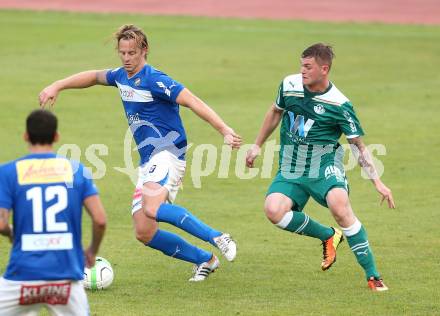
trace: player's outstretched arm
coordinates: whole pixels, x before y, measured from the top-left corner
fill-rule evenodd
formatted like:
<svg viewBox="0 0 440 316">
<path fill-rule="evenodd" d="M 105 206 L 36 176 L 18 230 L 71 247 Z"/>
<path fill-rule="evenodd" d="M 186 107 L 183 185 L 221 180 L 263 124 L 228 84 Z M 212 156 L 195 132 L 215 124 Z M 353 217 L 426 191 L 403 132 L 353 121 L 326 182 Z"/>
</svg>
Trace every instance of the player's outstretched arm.
<svg viewBox="0 0 440 316">
<path fill-rule="evenodd" d="M 13 237 L 13 231 L 12 227 L 9 223 L 9 214 L 8 210 L 4 208 L 0 208 L 0 234 L 5 236 L 9 238 L 9 239 L 12 243 Z"/>
<path fill-rule="evenodd" d="M 48 104 L 52 107 L 56 101 L 58 95 L 62 90 L 67 89 L 75 89 L 86 88 L 97 84 L 104 85 L 108 85 L 106 77 L 107 70 L 91 70 L 89 71 L 81 72 L 65 78 L 54 82 L 42 90 L 39 95 L 39 100 L 40 106 L 44 108 Z"/>
<path fill-rule="evenodd" d="M 106 227 L 106 216 L 104 208 L 98 195 L 92 195 L 94 196 L 87 197 L 84 201 L 84 206 L 86 207 L 87 211 L 91 217 L 92 221 L 92 239 L 89 247 L 85 251 L 86 266 L 90 268 L 95 264 L 95 259 L 99 249 L 99 247 L 103 238 Z"/>
<path fill-rule="evenodd" d="M 266 114 L 261 127 L 254 144 L 251 148 L 247 153 L 246 158 L 246 164 L 249 168 L 253 167 L 254 162 L 256 158 L 260 153 L 261 147 L 274 130 L 278 125 L 281 119 L 283 111 L 279 109 L 273 104 L 270 108 Z"/>
<path fill-rule="evenodd" d="M 216 129 L 220 133 L 223 135 L 225 143 L 229 145 L 233 148 L 240 148 L 242 141 L 241 136 L 235 133 L 233 129 L 226 124 L 215 111 L 211 108 L 204 102 L 192 93 L 186 88 L 181 91 L 176 99 L 176 102 L 181 105 L 189 108 L 201 118 L 206 121 Z"/>
<path fill-rule="evenodd" d="M 387 201 L 389 208 L 395 208 L 395 204 L 393 198 L 391 190 L 381 181 L 373 162 L 371 155 L 363 142 L 361 137 L 356 137 L 347 140 L 351 144 L 351 148 L 353 153 L 357 159 L 359 164 L 367 174 L 372 181 L 381 196 L 381 205 L 385 199 Z"/>
</svg>

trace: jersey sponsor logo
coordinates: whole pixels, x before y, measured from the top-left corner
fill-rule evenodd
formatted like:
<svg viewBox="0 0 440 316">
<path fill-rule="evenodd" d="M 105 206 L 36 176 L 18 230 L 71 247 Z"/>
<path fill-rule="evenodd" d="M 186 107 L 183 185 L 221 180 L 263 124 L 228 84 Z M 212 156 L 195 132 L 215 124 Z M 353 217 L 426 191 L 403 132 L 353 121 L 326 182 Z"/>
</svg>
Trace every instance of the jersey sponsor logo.
<svg viewBox="0 0 440 316">
<path fill-rule="evenodd" d="M 123 99 L 133 99 L 134 95 L 134 91 L 132 90 L 118 89 L 120 90 L 120 94 Z"/>
<path fill-rule="evenodd" d="M 356 133 L 357 131 L 356 125 L 355 125 L 354 121 L 349 112 L 344 110 L 343 113 L 344 117 L 346 118 L 349 123 L 350 128 L 352 133 Z"/>
<path fill-rule="evenodd" d="M 21 285 L 19 304 L 22 305 L 27 305 L 38 304 L 43 303 L 51 305 L 67 305 L 68 303 L 71 291 L 71 285 L 70 281 L 65 283 L 53 283 L 34 285 Z"/>
<path fill-rule="evenodd" d="M 130 125 L 134 123 L 140 122 L 140 117 L 138 113 L 134 113 L 136 114 L 127 114 L 128 124 Z"/>
<path fill-rule="evenodd" d="M 318 104 L 314 106 L 314 112 L 318 114 L 322 114 L 325 113 L 325 109 L 323 105 L 319 104 Z"/>
<path fill-rule="evenodd" d="M 135 89 L 127 85 L 124 85 L 116 81 L 121 98 L 123 101 L 136 102 L 141 102 L 145 103 L 154 101 L 151 92 L 147 90 L 143 90 Z"/>
<path fill-rule="evenodd" d="M 169 98 L 171 94 L 171 88 L 177 85 L 174 84 L 169 87 L 169 88 L 165 86 L 166 85 L 162 82 L 156 82 L 157 85 L 164 90 L 164 92 Z"/>
<path fill-rule="evenodd" d="M 343 172 L 341 172 L 341 170 L 335 166 L 331 165 L 332 166 L 327 166 L 324 173 L 326 179 L 328 179 L 333 176 L 335 176 L 338 182 L 345 182 L 345 178 Z"/>
<path fill-rule="evenodd" d="M 68 160 L 60 158 L 51 158 L 47 159 L 29 159 L 18 161 L 16 165 L 18 180 L 19 185 L 37 184 L 43 184 L 64 182 L 69 183 L 73 182 L 73 172 L 71 164 Z"/>
<path fill-rule="evenodd" d="M 306 123 L 303 115 L 297 115 L 296 118 L 294 113 L 289 111 L 288 113 L 290 120 L 290 131 L 293 137 L 293 135 L 297 134 L 302 137 L 306 138 L 308 133 L 313 125 L 315 121 L 311 119 L 307 119 Z"/>
<path fill-rule="evenodd" d="M 23 234 L 21 237 L 22 251 L 41 251 L 64 250 L 68 250 L 73 249 L 73 238 L 72 233 L 56 233 L 51 234 Z"/>
</svg>

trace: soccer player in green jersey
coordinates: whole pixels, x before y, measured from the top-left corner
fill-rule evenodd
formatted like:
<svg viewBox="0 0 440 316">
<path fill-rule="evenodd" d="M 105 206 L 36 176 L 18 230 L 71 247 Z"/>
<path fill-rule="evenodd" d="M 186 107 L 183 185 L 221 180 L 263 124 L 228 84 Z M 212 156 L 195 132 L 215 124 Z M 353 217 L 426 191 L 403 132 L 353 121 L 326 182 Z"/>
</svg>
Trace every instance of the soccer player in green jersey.
<svg viewBox="0 0 440 316">
<path fill-rule="evenodd" d="M 281 82 L 276 101 L 267 112 L 260 131 L 252 148 L 247 153 L 246 162 L 248 167 L 252 167 L 262 145 L 281 121 L 280 138 L 281 144 L 279 162 L 279 170 L 268 191 L 265 202 L 265 213 L 269 220 L 278 227 L 284 230 L 320 239 L 323 245 L 323 258 L 321 267 L 325 272 L 336 260 L 336 249 L 345 236 L 358 262 L 364 270 L 367 278 L 368 286 L 375 291 L 384 291 L 388 289 L 377 270 L 374 258 L 365 229 L 353 212 L 349 199 L 347 182 L 343 166 L 343 150 L 338 141 L 342 133 L 346 136 L 360 164 L 366 172 L 381 196 L 382 202 L 386 200 L 390 208 L 395 208 L 391 190 L 380 180 L 369 153 L 361 137 L 364 133 L 350 101 L 329 80 L 329 73 L 334 55 L 332 47 L 319 43 L 308 47 L 301 55 L 301 73 L 288 76 Z M 342 231 L 333 227 L 325 226 L 310 218 L 303 210 L 310 196 L 323 206 L 328 207 Z"/>
</svg>

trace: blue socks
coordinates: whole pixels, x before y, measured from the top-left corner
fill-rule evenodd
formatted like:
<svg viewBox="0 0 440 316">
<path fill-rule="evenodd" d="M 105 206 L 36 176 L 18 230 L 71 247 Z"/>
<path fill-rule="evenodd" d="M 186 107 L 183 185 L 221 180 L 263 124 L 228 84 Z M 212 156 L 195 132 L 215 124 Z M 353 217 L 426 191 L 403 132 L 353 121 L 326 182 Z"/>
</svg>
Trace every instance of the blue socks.
<svg viewBox="0 0 440 316">
<path fill-rule="evenodd" d="M 172 257 L 199 265 L 210 260 L 213 254 L 208 252 L 190 244 L 178 235 L 162 230 L 158 230 L 151 241 L 145 245 L 160 251 L 166 255 Z"/>
<path fill-rule="evenodd" d="M 156 219 L 159 222 L 165 222 L 173 225 L 204 241 L 209 242 L 213 245 L 216 246 L 213 240 L 213 238 L 221 235 L 222 233 L 213 229 L 198 219 L 184 208 L 179 206 L 165 203 L 163 203 L 159 208 L 157 212 Z"/>
<path fill-rule="evenodd" d="M 160 251 L 166 255 L 172 257 L 199 265 L 204 262 L 208 261 L 212 258 L 212 254 L 189 243 L 179 236 L 173 233 L 162 230 L 158 230 L 151 241 L 145 245 Z M 184 208 L 176 205 L 163 203 L 159 208 L 157 212 L 156 219 L 159 222 L 165 222 L 173 225 L 183 230 L 200 239 L 215 245 L 213 238 L 221 235 L 222 233 L 213 229 L 202 222 Z"/>
</svg>

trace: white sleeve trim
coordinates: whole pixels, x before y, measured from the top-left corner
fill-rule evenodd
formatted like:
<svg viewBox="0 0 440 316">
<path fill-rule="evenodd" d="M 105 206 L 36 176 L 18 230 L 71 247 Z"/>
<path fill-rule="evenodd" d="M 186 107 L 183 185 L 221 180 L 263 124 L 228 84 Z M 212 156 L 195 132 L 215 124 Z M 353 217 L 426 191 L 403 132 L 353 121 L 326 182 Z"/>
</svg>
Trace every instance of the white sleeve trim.
<svg viewBox="0 0 440 316">
<path fill-rule="evenodd" d="M 361 136 L 359 135 L 350 135 L 345 137 L 348 139 L 352 139 Z"/>
<path fill-rule="evenodd" d="M 275 107 L 280 110 L 284 111 L 284 109 L 279 106 L 275 103 L 274 102 Z"/>
</svg>

